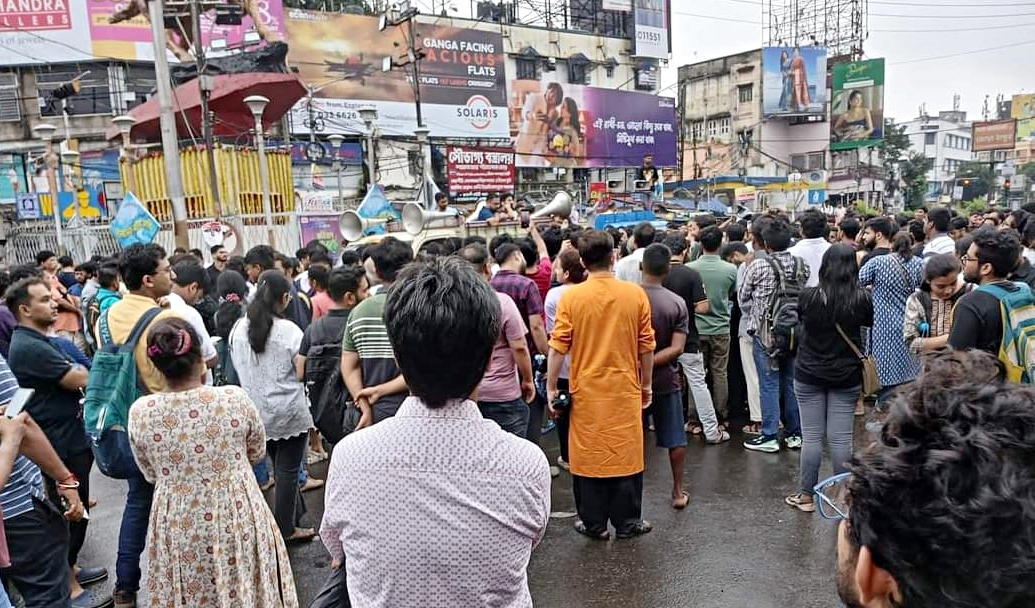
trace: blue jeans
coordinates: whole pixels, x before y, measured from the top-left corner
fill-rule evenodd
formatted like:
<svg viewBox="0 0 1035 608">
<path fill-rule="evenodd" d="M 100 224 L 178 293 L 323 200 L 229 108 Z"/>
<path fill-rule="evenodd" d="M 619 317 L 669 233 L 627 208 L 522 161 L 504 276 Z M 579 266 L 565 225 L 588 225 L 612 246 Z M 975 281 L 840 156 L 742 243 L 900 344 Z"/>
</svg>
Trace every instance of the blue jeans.
<svg viewBox="0 0 1035 608">
<path fill-rule="evenodd" d="M 270 480 L 269 467 L 269 460 L 268 456 L 264 456 L 258 463 L 253 466 L 253 471 L 260 486 L 264 485 Z M 307 465 L 304 458 L 298 474 L 297 481 L 299 486 L 303 486 L 308 482 Z"/>
<path fill-rule="evenodd" d="M 801 436 L 800 418 L 797 399 L 794 392 L 793 379 L 794 358 L 790 357 L 780 360 L 778 369 L 772 369 L 771 360 L 761 342 L 755 337 L 753 343 L 753 352 L 759 380 L 760 403 L 762 412 L 762 435 L 766 438 L 776 438 L 779 430 L 781 394 L 784 400 L 785 416 L 784 436 Z"/>
<path fill-rule="evenodd" d="M 478 407 L 484 418 L 495 422 L 505 431 L 525 439 L 530 415 L 530 407 L 520 397 L 516 400 L 505 402 L 490 402 L 478 401 Z M 539 429 L 535 428 L 536 433 L 539 433 Z"/>
<path fill-rule="evenodd" d="M 128 480 L 128 492 L 120 529 L 116 566 L 116 580 L 115 589 L 122 591 L 139 591 L 141 577 L 140 558 L 145 548 L 150 514 L 153 500 L 154 486 L 149 483 L 139 474 Z"/>
</svg>

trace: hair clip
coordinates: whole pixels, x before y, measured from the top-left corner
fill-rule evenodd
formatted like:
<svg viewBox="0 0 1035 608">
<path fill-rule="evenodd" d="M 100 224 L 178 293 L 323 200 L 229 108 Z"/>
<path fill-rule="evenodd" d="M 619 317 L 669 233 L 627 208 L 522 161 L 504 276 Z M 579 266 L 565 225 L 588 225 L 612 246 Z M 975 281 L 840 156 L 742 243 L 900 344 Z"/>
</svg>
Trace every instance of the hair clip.
<svg viewBox="0 0 1035 608">
<path fill-rule="evenodd" d="M 190 351 L 192 344 L 192 339 L 189 332 L 185 329 L 178 330 L 179 340 L 179 345 L 174 355 L 181 356 Z"/>
</svg>

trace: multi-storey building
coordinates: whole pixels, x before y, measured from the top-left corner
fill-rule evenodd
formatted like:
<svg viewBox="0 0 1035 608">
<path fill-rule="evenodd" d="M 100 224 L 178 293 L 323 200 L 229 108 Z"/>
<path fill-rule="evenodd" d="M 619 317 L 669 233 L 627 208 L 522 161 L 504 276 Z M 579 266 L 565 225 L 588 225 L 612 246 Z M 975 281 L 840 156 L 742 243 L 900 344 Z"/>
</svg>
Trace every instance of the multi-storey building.
<svg viewBox="0 0 1035 608">
<path fill-rule="evenodd" d="M 909 138 L 912 150 L 920 152 L 931 161 L 931 167 L 927 175 L 928 189 L 924 199 L 929 202 L 948 201 L 952 194 L 955 178 L 962 164 L 975 159 L 971 143 L 972 135 L 971 122 L 967 120 L 966 111 L 940 111 L 937 116 L 923 115 L 905 123 L 905 133 Z"/>
</svg>

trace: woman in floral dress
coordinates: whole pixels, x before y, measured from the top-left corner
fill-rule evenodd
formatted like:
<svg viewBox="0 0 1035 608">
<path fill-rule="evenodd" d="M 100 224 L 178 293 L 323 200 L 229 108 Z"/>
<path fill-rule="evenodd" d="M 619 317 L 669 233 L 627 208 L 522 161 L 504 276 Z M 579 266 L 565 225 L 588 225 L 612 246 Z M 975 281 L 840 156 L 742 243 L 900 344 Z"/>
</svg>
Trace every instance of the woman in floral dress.
<svg viewBox="0 0 1035 608">
<path fill-rule="evenodd" d="M 149 561 L 147 578 L 149 605 L 154 608 L 178 608 L 185 606 L 272 608 L 297 608 L 297 595 L 286 548 L 271 512 L 255 480 L 251 466 L 264 455 L 265 431 L 256 409 L 246 393 L 237 386 L 210 387 L 203 384 L 204 367 L 198 338 L 188 322 L 174 317 L 158 322 L 149 334 L 147 355 L 166 378 L 167 391 L 142 397 L 131 407 L 128 426 L 132 451 L 145 478 L 155 486 L 147 544 Z"/>
</svg>

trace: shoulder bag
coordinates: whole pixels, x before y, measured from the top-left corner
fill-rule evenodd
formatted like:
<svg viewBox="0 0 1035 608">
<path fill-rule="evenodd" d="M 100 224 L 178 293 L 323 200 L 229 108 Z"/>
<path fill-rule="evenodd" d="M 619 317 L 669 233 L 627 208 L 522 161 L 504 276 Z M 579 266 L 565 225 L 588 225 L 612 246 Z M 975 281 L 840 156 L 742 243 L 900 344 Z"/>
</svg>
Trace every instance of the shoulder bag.
<svg viewBox="0 0 1035 608">
<path fill-rule="evenodd" d="M 867 396 L 874 395 L 880 391 L 882 387 L 877 370 L 876 364 L 873 357 L 864 355 L 839 324 L 835 324 L 835 328 L 845 342 L 862 363 L 862 395 Z"/>
</svg>

